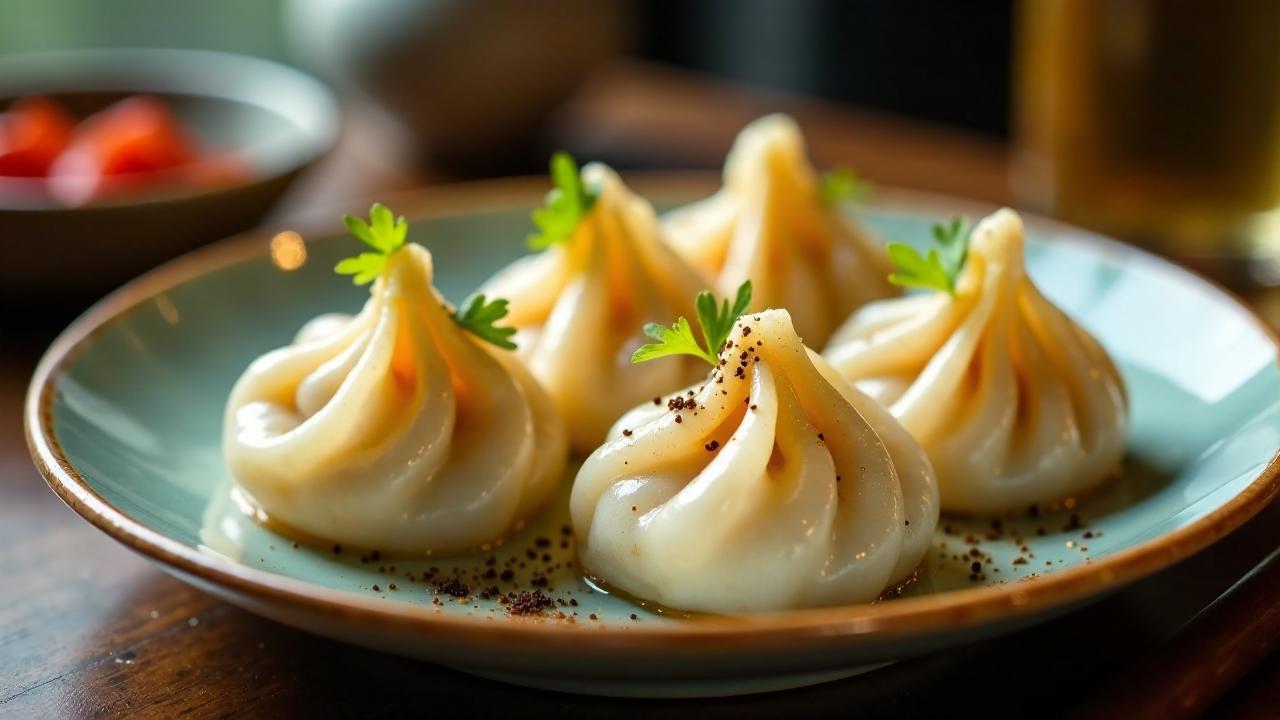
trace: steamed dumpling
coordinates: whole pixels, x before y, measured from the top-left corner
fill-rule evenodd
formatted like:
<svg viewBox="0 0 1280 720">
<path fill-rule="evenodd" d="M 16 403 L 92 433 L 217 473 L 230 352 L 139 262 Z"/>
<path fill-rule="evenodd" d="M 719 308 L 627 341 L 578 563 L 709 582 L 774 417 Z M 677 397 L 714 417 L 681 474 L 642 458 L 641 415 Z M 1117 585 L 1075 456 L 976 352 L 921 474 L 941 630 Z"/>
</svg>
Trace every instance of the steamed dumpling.
<svg viewBox="0 0 1280 720">
<path fill-rule="evenodd" d="M 1125 449 L 1128 417 L 1124 386 L 1117 369 L 1099 343 L 1041 295 L 1024 270 L 1022 221 L 1016 213 L 1005 208 L 983 220 L 972 232 L 967 262 L 957 279 L 955 297 L 938 291 L 870 305 L 851 318 L 834 336 L 824 355 L 845 378 L 886 404 L 926 449 L 939 476 L 943 508 L 947 511 L 985 513 L 1022 510 L 1033 504 L 1063 499 L 1096 486 L 1117 468 Z"/>
<path fill-rule="evenodd" d="M 562 475 L 567 453 L 567 435 L 553 403 L 511 354 L 490 350 L 456 325 L 433 286 L 431 254 L 418 245 L 408 245 L 391 256 L 365 307 L 356 317 L 323 315 L 304 327 L 293 344 L 265 355 L 251 364 L 232 390 L 225 415 L 224 454 L 234 480 L 272 520 L 313 537 L 358 547 L 403 552 L 449 552 L 467 550 L 494 542 L 528 518 L 549 496 Z"/>
<path fill-rule="evenodd" d="M 617 417 L 638 403 L 687 385 L 707 372 L 696 358 L 677 358 L 668 363 L 631 364 L 631 353 L 647 341 L 641 330 L 644 324 L 682 315 L 693 317 L 693 297 L 705 287 L 699 276 L 664 243 L 651 204 L 631 192 L 608 166 L 592 163 L 581 171 L 584 184 L 597 190 L 597 200 L 566 241 L 513 263 L 485 284 L 483 293 L 511 300 L 506 322 L 517 329 L 518 353 L 559 406 L 568 424 L 572 447 L 584 453 L 598 446 Z"/>
<path fill-rule="evenodd" d="M 788 308 L 803 340 L 816 348 L 824 344 L 831 333 L 850 313 L 867 302 L 898 294 L 886 279 L 891 269 L 882 247 L 846 215 L 821 199 L 818 175 L 808 161 L 801 132 L 791 117 L 773 114 L 751 123 L 740 133 L 725 163 L 723 188 L 713 196 L 670 213 L 663 219 L 668 239 L 691 264 L 711 280 L 714 291 L 727 296 L 745 280 L 750 279 L 754 288 L 754 308 Z"/>
<path fill-rule="evenodd" d="M 592 576 L 642 599 L 685 610 L 713 612 L 764 611 L 875 601 L 886 589 L 910 578 L 927 550 L 938 518 L 938 497 L 933 472 L 923 451 L 886 410 L 844 381 L 801 341 L 786 310 L 770 310 L 742 317 L 720 359 L 727 361 L 707 380 L 659 406 L 649 402 L 619 419 L 608 441 L 583 464 L 572 489 L 571 512 L 583 564 Z"/>
</svg>

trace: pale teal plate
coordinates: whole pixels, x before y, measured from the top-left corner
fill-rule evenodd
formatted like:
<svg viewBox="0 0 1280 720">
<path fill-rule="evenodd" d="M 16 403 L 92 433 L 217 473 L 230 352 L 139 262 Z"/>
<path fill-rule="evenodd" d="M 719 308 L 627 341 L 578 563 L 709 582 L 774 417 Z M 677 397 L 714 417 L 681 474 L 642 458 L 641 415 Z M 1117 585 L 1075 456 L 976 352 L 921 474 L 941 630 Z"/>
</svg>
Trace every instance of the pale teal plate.
<svg viewBox="0 0 1280 720">
<path fill-rule="evenodd" d="M 1131 394 L 1133 421 L 1125 478 L 1069 511 L 992 525 L 988 520 L 944 520 L 919 579 L 899 597 L 868 605 L 743 617 L 675 617 L 652 612 L 589 587 L 574 573 L 564 498 L 487 562 L 484 556 L 408 560 L 366 557 L 296 544 L 251 522 L 234 504 L 218 446 L 222 411 L 231 384 L 252 358 L 287 341 L 307 318 L 326 311 L 357 309 L 365 292 L 332 275 L 334 261 L 355 248 L 350 238 L 313 236 L 302 268 L 285 272 L 270 260 L 264 237 L 248 237 L 193 254 L 136 281 L 98 304 L 60 336 L 39 367 L 29 394 L 26 421 L 32 454 L 53 488 L 71 507 L 104 531 L 199 587 L 261 614 L 310 631 L 529 685 L 603 694 L 678 696 L 756 692 L 834 679 L 904 657 L 1005 632 L 1060 613 L 1159 569 L 1213 542 L 1261 509 L 1279 489 L 1280 381 L 1275 338 L 1247 309 L 1209 284 L 1162 260 L 1073 228 L 1030 218 L 1030 273 L 1049 296 L 1096 334 L 1118 360 Z M 494 270 L 522 254 L 529 209 L 546 189 L 543 181 L 509 181 L 431 191 L 390 203 L 415 219 L 411 237 L 434 250 L 439 286 L 458 300 Z M 923 239 L 930 222 L 956 213 L 976 218 L 992 208 L 887 190 L 863 218 L 885 238 Z M 528 590 L 539 575 L 558 604 L 540 617 L 511 617 L 503 604 L 480 598 L 481 589 Z M 639 183 L 657 198 L 688 198 L 695 181 L 683 179 Z M 438 592 L 433 583 L 457 575 L 472 588 L 466 600 Z"/>
</svg>

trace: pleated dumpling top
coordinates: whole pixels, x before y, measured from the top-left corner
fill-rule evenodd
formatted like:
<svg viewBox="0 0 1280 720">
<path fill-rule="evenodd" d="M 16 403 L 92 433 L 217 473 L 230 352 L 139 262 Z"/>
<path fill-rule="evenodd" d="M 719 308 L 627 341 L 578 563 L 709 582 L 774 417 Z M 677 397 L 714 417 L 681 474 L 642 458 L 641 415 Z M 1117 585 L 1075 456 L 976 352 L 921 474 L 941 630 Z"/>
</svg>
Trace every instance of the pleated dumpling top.
<svg viewBox="0 0 1280 720">
<path fill-rule="evenodd" d="M 645 323 L 693 313 L 692 299 L 705 285 L 698 275 L 663 241 L 659 224 L 651 204 L 628 189 L 616 173 L 604 165 L 593 163 L 582 168 L 581 183 L 594 197 L 573 228 L 540 253 L 522 258 L 496 274 L 482 289 L 483 293 L 510 299 L 509 324 L 517 329 L 518 353 L 560 408 L 568 425 L 573 449 L 586 453 L 597 446 L 618 416 L 640 402 L 687 385 L 707 371 L 695 360 L 687 358 L 669 363 L 640 365 L 630 363 L 631 353 L 646 341 L 641 329 Z"/>
<path fill-rule="evenodd" d="M 567 434 L 554 404 L 512 354 L 491 348 L 457 325 L 434 286 L 431 254 L 421 246 L 409 244 L 389 256 L 362 311 L 354 316 L 324 315 L 304 326 L 293 343 L 256 359 L 236 382 L 225 411 L 223 452 L 234 482 L 269 519 L 310 537 L 354 547 L 409 553 L 443 553 L 475 549 L 497 541 L 532 515 L 547 500 L 561 478 L 567 455 Z"/>
<path fill-rule="evenodd" d="M 943 510 L 967 513 L 1000 513 L 1067 498 L 1092 489 L 1117 470 L 1127 443 L 1128 410 L 1123 381 L 1114 363 L 1098 342 L 1039 292 L 1025 270 L 1023 224 L 1018 214 L 1005 208 L 982 220 L 970 235 L 967 258 L 955 281 L 954 294 L 933 292 L 872 304 L 855 314 L 834 336 L 823 354 L 841 375 L 891 408 L 892 412 L 926 449 L 939 476 Z"/>
<path fill-rule="evenodd" d="M 721 294 L 730 294 L 743 280 L 751 280 L 755 290 L 753 310 L 782 307 L 789 311 L 800 335 L 809 346 L 822 347 L 833 330 L 852 312 L 867 302 L 899 294 L 885 279 L 890 270 L 883 248 L 836 203 L 822 196 L 819 176 L 807 158 L 804 141 L 796 122 L 784 115 L 770 115 L 755 121 L 742 130 L 726 160 L 722 187 L 715 195 L 669 213 L 664 219 L 666 235 L 683 257 L 706 277 L 712 289 Z"/>
<path fill-rule="evenodd" d="M 768 611 L 874 601 L 887 589 L 911 577 L 928 548 L 939 514 L 935 478 L 923 450 L 886 410 L 846 382 L 801 342 L 786 310 L 770 310 L 742 316 L 718 358 L 724 362 L 703 382 L 656 403 L 648 402 L 619 419 L 608 440 L 582 466 L 572 489 L 571 512 L 584 570 L 606 584 L 660 605 L 691 611 L 720 612 Z"/>
</svg>

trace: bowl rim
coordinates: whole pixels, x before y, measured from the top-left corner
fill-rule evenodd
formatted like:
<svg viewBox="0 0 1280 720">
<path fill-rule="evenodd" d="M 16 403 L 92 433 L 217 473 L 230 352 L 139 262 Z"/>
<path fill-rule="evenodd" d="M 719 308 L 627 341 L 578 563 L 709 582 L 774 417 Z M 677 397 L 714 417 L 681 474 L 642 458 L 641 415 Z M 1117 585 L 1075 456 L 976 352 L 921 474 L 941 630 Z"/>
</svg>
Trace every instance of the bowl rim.
<svg viewBox="0 0 1280 720">
<path fill-rule="evenodd" d="M 30 453 L 49 486 L 71 509 L 117 541 L 198 583 L 220 586 L 259 603 L 282 605 L 316 616 L 396 633 L 415 632 L 436 642 L 478 642 L 587 651 L 615 648 L 705 651 L 707 644 L 786 648 L 822 640 L 895 641 L 976 627 L 1066 608 L 1150 575 L 1204 548 L 1247 521 L 1280 494 L 1280 449 L 1249 484 L 1219 508 L 1190 524 L 1085 565 L 1041 575 L 1032 580 L 898 599 L 890 602 L 743 615 L 701 617 L 680 622 L 620 627 L 595 623 L 567 623 L 547 618 L 495 622 L 486 618 L 437 614 L 429 607 L 371 597 L 316 585 L 199 552 L 134 520 L 94 491 L 68 460 L 53 429 L 53 398 L 61 371 L 93 335 L 125 313 L 165 291 L 204 274 L 264 255 L 271 233 L 259 229 L 186 254 L 130 282 L 92 306 L 57 337 L 38 364 L 25 401 L 24 424 Z M 546 190 L 545 178 L 512 178 L 456 184 L 390 195 L 384 201 L 410 217 L 425 219 L 536 205 Z M 1071 234 L 1071 241 L 1117 257 L 1155 265 L 1216 298 L 1251 321 L 1271 343 L 1280 363 L 1280 335 L 1231 292 L 1176 264 L 1120 242 L 1063 223 L 1023 213 L 1027 227 Z M 877 209 L 953 214 L 958 208 L 977 217 L 996 209 L 992 204 L 900 189 L 877 188 Z M 715 187 L 708 173 L 639 173 L 630 183 L 649 197 L 688 199 L 692 192 Z M 329 237 L 339 232 L 332 223 L 305 237 Z"/>
<path fill-rule="evenodd" d="M 11 78 L 0 82 L 0 97 L 9 98 L 28 94 L 54 96 L 82 92 L 118 92 L 143 95 L 199 97 L 249 105 L 287 121 L 291 128 L 287 148 L 272 148 L 276 156 L 266 167 L 256 169 L 247 179 L 226 186 L 196 188 L 107 199 L 70 207 L 53 203 L 4 203 L 0 198 L 0 212 L 63 213 L 125 207 L 139 207 L 213 195 L 268 182 L 298 172 L 331 151 L 339 139 L 343 116 L 335 94 L 322 82 L 298 68 L 266 58 L 212 50 L 154 47 L 110 47 L 25 52 L 0 57 L 0 78 Z M 273 92 L 246 92 L 241 77 L 258 76 Z M 5 184 L 40 184 L 40 179 L 0 178 Z"/>
</svg>

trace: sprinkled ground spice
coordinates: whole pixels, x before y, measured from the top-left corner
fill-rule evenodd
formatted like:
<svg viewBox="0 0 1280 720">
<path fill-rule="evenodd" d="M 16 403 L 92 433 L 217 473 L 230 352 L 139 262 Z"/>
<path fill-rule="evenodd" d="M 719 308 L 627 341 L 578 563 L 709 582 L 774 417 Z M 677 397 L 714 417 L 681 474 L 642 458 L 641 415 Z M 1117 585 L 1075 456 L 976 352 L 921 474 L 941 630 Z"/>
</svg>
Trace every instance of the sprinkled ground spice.
<svg viewBox="0 0 1280 720">
<path fill-rule="evenodd" d="M 341 545 L 335 543 L 332 547 L 332 553 L 336 555 L 341 554 L 342 550 Z"/>
<path fill-rule="evenodd" d="M 653 404 L 656 405 L 661 405 L 661 398 L 656 396 L 652 399 Z"/>
<path fill-rule="evenodd" d="M 437 592 L 460 598 L 468 597 L 471 593 L 471 588 L 465 583 L 455 578 L 450 578 L 435 584 Z"/>
<path fill-rule="evenodd" d="M 375 592 L 381 592 L 381 588 L 378 584 L 374 584 L 371 589 Z"/>
<path fill-rule="evenodd" d="M 637 614 L 633 613 L 632 612 L 629 616 L 631 620 L 637 620 L 638 618 Z"/>
<path fill-rule="evenodd" d="M 706 451 L 713 452 L 719 448 L 720 444 L 718 441 L 713 439 L 709 443 L 704 446 Z"/>
<path fill-rule="evenodd" d="M 508 582 L 514 579 L 514 571 L 510 569 L 506 569 L 501 572 L 500 577 L 502 581 Z"/>
<path fill-rule="evenodd" d="M 633 434 L 631 430 L 629 429 L 623 429 L 622 432 L 623 436 L 629 437 Z"/>
<path fill-rule="evenodd" d="M 552 600 L 539 590 L 526 591 L 507 596 L 507 612 L 512 615 L 539 615 L 546 609 L 554 605 Z"/>
<path fill-rule="evenodd" d="M 695 409 L 697 404 L 695 399 L 678 396 L 674 396 L 668 403 L 668 409 L 678 412 L 685 409 Z"/>
</svg>

